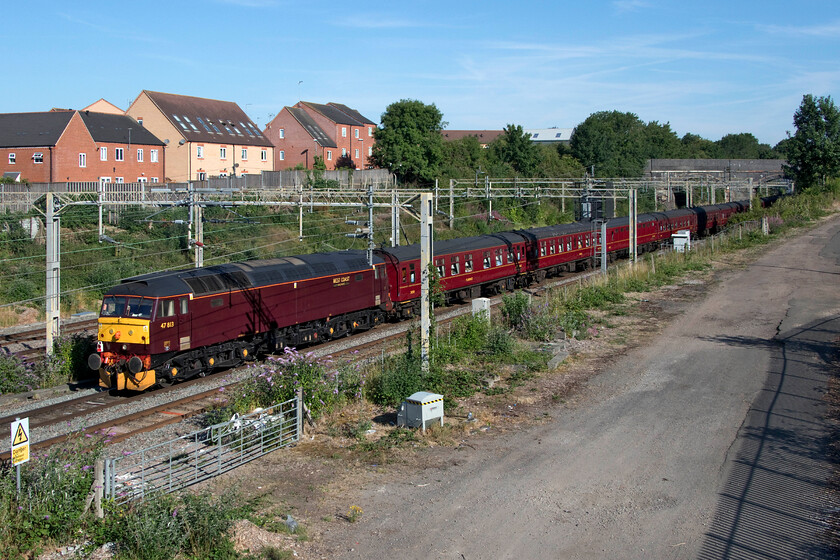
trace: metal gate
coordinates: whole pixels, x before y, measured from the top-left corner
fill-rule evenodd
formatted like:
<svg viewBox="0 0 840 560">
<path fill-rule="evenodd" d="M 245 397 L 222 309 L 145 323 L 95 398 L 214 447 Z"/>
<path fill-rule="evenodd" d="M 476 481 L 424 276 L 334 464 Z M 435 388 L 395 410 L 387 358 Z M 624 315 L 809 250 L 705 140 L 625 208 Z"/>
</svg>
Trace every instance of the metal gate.
<svg viewBox="0 0 840 560">
<path fill-rule="evenodd" d="M 302 428 L 300 396 L 265 409 L 258 409 L 247 415 L 235 416 L 230 421 L 214 425 L 163 443 L 118 457 L 105 459 L 103 496 L 120 504 L 162 492 L 172 492 L 219 475 L 273 451 L 299 441 Z"/>
</svg>

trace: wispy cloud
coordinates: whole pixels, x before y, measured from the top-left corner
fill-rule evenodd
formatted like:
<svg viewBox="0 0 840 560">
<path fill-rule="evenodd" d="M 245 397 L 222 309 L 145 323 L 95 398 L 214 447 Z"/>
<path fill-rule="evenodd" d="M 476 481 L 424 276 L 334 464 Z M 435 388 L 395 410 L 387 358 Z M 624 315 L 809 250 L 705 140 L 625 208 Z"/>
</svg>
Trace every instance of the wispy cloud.
<svg viewBox="0 0 840 560">
<path fill-rule="evenodd" d="M 650 2 L 643 0 L 615 0 L 612 4 L 617 14 L 620 14 L 628 12 L 634 12 L 649 8 L 653 7 Z"/>
<path fill-rule="evenodd" d="M 92 29 L 106 35 L 117 36 L 123 39 L 153 43 L 160 43 L 161 39 L 153 36 L 138 34 L 130 31 L 126 31 L 122 22 L 118 23 L 117 22 L 101 24 L 64 13 L 58 13 L 60 17 L 71 23 Z"/>
<path fill-rule="evenodd" d="M 240 7 L 255 8 L 272 8 L 284 4 L 279 0 L 216 0 L 218 3 L 231 5 Z"/>
<path fill-rule="evenodd" d="M 757 25 L 757 28 L 768 33 L 792 36 L 826 37 L 835 39 L 840 38 L 840 21 L 835 21 L 830 23 L 808 26 Z"/>
<path fill-rule="evenodd" d="M 424 21 L 419 19 L 409 18 L 391 18 L 376 14 L 367 14 L 361 15 L 351 16 L 335 20 L 333 23 L 339 26 L 357 29 L 395 29 L 422 28 L 426 29 L 431 28 L 450 29 L 459 27 L 448 23 L 442 23 L 438 21 Z"/>
</svg>

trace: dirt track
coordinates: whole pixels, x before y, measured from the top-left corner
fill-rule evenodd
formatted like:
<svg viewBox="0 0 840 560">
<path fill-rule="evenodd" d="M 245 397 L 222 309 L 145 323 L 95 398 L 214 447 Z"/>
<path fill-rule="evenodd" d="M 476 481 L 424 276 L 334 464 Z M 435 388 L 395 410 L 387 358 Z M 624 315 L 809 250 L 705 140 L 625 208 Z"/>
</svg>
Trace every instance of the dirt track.
<svg viewBox="0 0 840 560">
<path fill-rule="evenodd" d="M 600 368 L 598 363 L 580 364 L 597 372 L 567 403 L 554 403 L 545 397 L 527 410 L 528 425 L 493 437 L 479 433 L 455 448 L 424 450 L 422 462 L 439 464 L 415 469 L 413 459 L 385 467 L 344 468 L 326 459 L 304 459 L 308 445 L 301 446 L 291 457 L 267 459 L 235 477 L 289 493 L 289 485 L 279 481 L 290 468 L 309 468 L 312 491 L 298 490 L 297 504 L 302 515 L 310 515 L 312 541 L 298 549 L 301 557 L 312 558 L 435 558 L 452 559 L 529 558 L 659 558 L 774 557 L 729 546 L 723 555 L 707 544 L 727 502 L 722 492 L 733 472 L 731 462 L 743 444 L 738 432 L 769 377 L 779 345 L 774 339 L 782 324 L 785 330 L 840 315 L 840 216 L 768 252 L 748 268 L 730 268 L 714 280 L 682 286 L 690 295 L 649 304 L 677 317 L 659 335 Z M 359 522 L 317 522 L 316 512 L 335 514 L 352 503 L 365 510 Z M 760 536 L 772 546 L 772 538 L 815 540 L 814 523 L 805 523 L 805 530 L 792 525 L 789 534 L 766 532 Z M 828 464 L 819 463 L 813 476 L 828 478 Z M 742 534 L 739 542 L 749 542 L 750 534 Z M 798 550 L 795 543 L 787 542 L 787 550 Z"/>
</svg>

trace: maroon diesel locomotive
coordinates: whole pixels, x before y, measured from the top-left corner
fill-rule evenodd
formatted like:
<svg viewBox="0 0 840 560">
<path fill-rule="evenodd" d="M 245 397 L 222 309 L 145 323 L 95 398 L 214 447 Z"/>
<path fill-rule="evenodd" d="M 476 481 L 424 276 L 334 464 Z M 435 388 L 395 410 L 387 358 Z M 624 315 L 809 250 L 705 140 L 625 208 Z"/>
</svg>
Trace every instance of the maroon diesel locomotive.
<svg viewBox="0 0 840 560">
<path fill-rule="evenodd" d="M 240 364 L 268 351 L 331 339 L 370 328 L 383 321 L 407 318 L 419 313 L 420 283 L 420 245 L 376 249 L 372 266 L 363 251 L 344 251 L 232 263 L 198 269 L 150 274 L 127 279 L 105 293 L 98 326 L 97 352 L 89 357 L 89 366 L 99 372 L 101 386 L 113 389 L 138 391 Z M 601 243 L 600 229 L 587 222 L 572 223 L 434 242 L 433 261 L 447 302 L 461 301 L 523 287 L 563 272 L 591 267 Z M 731 203 L 638 215 L 638 252 L 656 250 L 678 230 L 688 230 L 694 235 L 704 235 L 724 227 L 733 214 L 747 210 L 748 203 Z M 607 220 L 605 240 L 610 261 L 628 254 L 631 246 L 628 217 Z"/>
</svg>

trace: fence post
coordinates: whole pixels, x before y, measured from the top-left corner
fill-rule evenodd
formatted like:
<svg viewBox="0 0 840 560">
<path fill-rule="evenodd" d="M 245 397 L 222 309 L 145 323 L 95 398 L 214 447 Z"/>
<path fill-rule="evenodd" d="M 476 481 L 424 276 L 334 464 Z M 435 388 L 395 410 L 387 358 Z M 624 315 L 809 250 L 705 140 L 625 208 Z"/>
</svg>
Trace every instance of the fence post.
<svg viewBox="0 0 840 560">
<path fill-rule="evenodd" d="M 105 476 L 105 461 L 101 458 L 96 460 L 94 468 L 94 498 L 95 514 L 98 519 L 102 519 L 104 515 L 103 507 L 102 503 L 105 490 L 104 480 Z"/>
<path fill-rule="evenodd" d="M 297 403 L 296 412 L 296 432 L 295 441 L 300 441 L 303 429 L 303 395 L 302 388 L 298 388 L 296 392 Z"/>
</svg>

